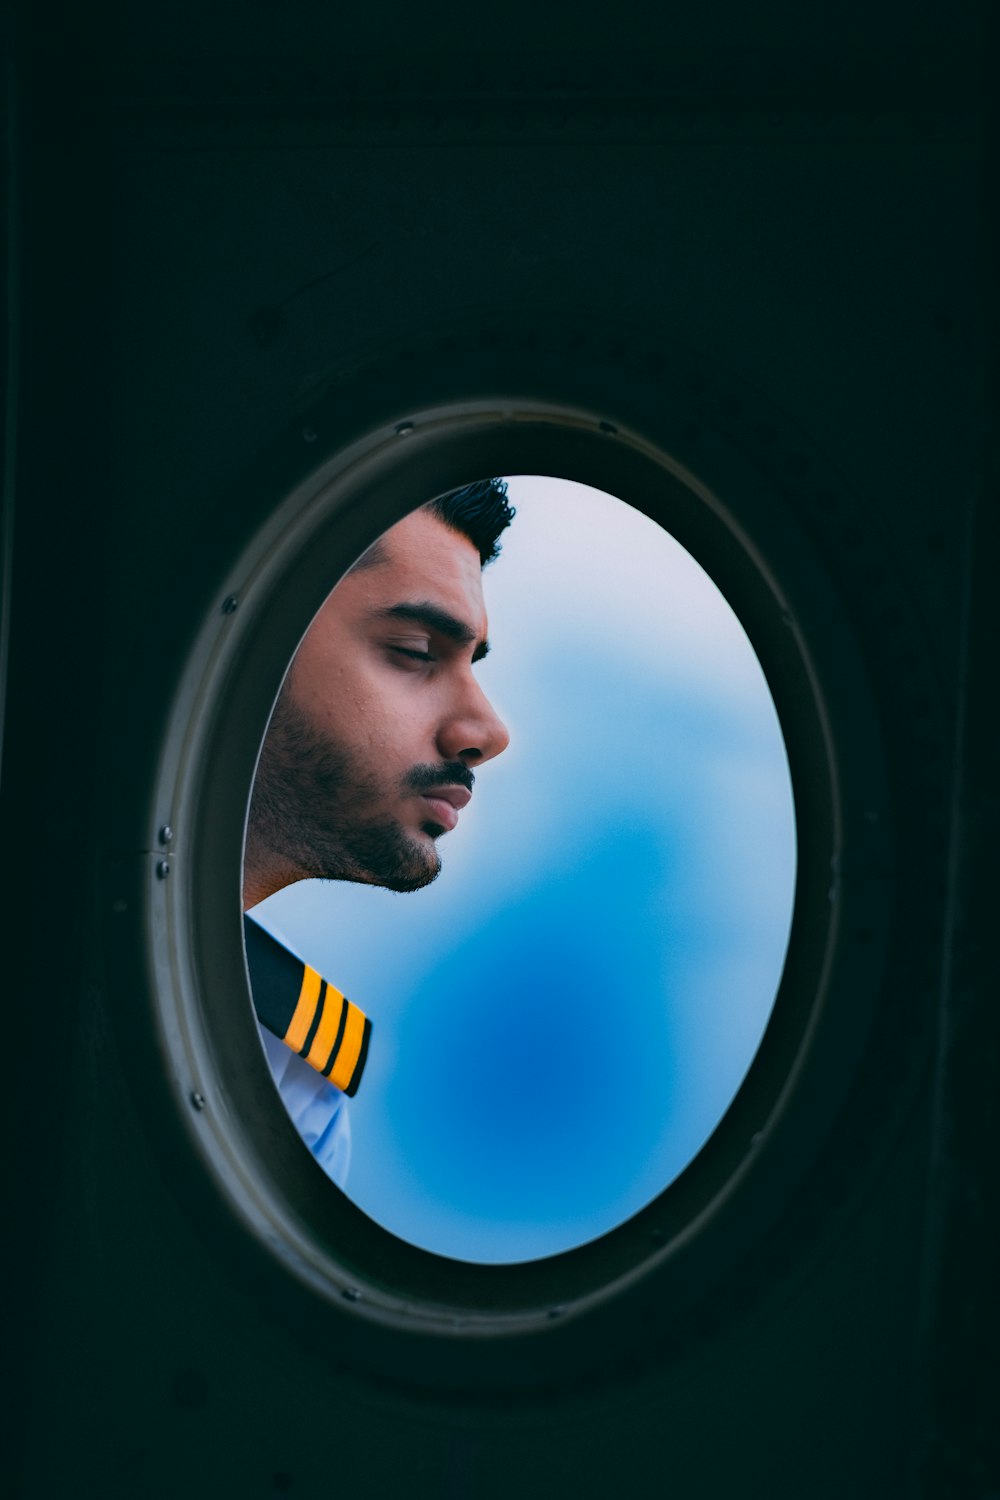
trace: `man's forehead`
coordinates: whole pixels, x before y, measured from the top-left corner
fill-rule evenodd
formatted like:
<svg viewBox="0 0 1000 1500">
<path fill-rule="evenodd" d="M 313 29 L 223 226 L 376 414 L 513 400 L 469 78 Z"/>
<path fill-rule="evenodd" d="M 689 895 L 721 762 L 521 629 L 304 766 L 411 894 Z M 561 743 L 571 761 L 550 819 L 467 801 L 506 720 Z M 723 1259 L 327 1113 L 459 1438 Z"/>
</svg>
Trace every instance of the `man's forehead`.
<svg viewBox="0 0 1000 1500">
<path fill-rule="evenodd" d="M 478 548 L 467 538 L 424 509 L 413 512 L 383 534 L 376 545 L 374 561 L 351 571 L 332 593 L 327 606 L 364 610 L 375 616 L 400 604 L 431 603 L 465 623 L 477 640 L 485 637 L 487 625 Z"/>
<path fill-rule="evenodd" d="M 457 588 L 473 600 L 483 599 L 483 579 L 478 550 L 461 531 L 455 531 L 428 510 L 416 510 L 389 528 L 381 538 L 382 560 L 372 568 L 372 575 L 381 574 L 382 585 L 389 589 L 400 580 L 415 580 L 442 588 Z"/>
<path fill-rule="evenodd" d="M 481 572 L 478 550 L 467 536 L 451 527 L 432 511 L 423 506 L 406 516 L 383 534 L 379 544 L 390 562 L 424 561 L 441 564 L 452 564 L 463 569 L 470 569 L 478 579 Z"/>
</svg>

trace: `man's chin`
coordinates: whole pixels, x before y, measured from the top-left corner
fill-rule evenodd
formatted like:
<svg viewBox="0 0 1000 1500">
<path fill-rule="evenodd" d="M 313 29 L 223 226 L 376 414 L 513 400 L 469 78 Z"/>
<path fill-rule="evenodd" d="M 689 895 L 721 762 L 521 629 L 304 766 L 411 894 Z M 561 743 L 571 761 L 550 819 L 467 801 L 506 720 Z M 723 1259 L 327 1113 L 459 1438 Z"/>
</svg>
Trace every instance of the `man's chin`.
<svg viewBox="0 0 1000 1500">
<path fill-rule="evenodd" d="M 419 835 L 400 839 L 390 851 L 384 848 L 378 852 L 380 856 L 364 862 L 360 870 L 349 878 L 400 893 L 416 891 L 432 883 L 441 871 L 441 860 L 434 843 L 438 825 L 427 825 Z"/>
<path fill-rule="evenodd" d="M 397 868 L 394 872 L 383 872 L 380 877 L 377 873 L 370 883 L 400 893 L 411 892 L 424 888 L 436 879 L 441 869 L 441 860 L 435 856 L 432 860 Z"/>
<path fill-rule="evenodd" d="M 373 883 L 397 893 L 407 893 L 416 891 L 429 885 L 435 880 L 440 872 L 440 863 L 435 869 L 425 869 L 422 873 L 409 877 L 400 875 L 391 879 L 380 880 Z"/>
<path fill-rule="evenodd" d="M 438 830 L 438 825 L 426 825 L 422 830 L 426 838 L 412 840 L 410 847 L 412 858 L 407 861 L 401 861 L 398 869 L 393 872 L 394 879 L 389 888 L 400 892 L 420 889 L 432 883 L 440 873 L 442 862 L 434 841 L 444 829 Z"/>
</svg>

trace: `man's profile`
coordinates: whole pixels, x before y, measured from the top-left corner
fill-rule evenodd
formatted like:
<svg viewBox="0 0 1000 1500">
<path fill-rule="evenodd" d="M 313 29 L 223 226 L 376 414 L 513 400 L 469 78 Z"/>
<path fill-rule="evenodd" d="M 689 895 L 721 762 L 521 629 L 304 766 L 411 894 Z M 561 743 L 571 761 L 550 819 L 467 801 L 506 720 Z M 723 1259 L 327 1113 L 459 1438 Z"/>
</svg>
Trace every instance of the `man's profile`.
<svg viewBox="0 0 1000 1500">
<path fill-rule="evenodd" d="M 319 877 L 413 891 L 433 881 L 441 867 L 437 839 L 454 828 L 473 791 L 475 770 L 507 748 L 508 733 L 487 700 L 472 669 L 489 650 L 481 571 L 499 553 L 498 537 L 513 517 L 504 482 L 492 479 L 463 487 L 424 505 L 391 528 L 362 555 L 329 596 L 311 624 L 286 675 L 262 748 L 249 811 L 244 864 L 244 909 L 300 880 Z M 341 1095 L 324 1080 L 333 1076 L 334 1053 L 317 1043 L 326 984 L 317 977 L 315 1003 L 275 1038 L 262 1031 L 271 1071 L 302 1136 L 338 1182 L 347 1171 Z M 341 1007 L 339 1036 L 357 1024 L 348 1003 L 333 988 Z M 259 1000 L 248 926 L 248 948 L 258 1013 L 275 1030 Z M 313 971 L 305 968 L 300 993 L 306 995 Z M 339 1119 L 339 1144 L 330 1132 Z"/>
</svg>

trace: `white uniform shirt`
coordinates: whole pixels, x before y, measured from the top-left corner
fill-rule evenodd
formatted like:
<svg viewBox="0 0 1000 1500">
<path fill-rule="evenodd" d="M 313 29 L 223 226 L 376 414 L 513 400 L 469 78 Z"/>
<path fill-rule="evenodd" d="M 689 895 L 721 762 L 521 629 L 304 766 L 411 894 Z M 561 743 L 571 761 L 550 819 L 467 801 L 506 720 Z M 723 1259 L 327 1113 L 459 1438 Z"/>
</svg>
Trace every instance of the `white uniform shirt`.
<svg viewBox="0 0 1000 1500">
<path fill-rule="evenodd" d="M 287 1111 L 304 1142 L 328 1175 L 339 1188 L 344 1189 L 350 1164 L 351 1136 L 347 1097 L 268 1030 L 260 1026 L 260 1033 L 272 1077 Z"/>
</svg>

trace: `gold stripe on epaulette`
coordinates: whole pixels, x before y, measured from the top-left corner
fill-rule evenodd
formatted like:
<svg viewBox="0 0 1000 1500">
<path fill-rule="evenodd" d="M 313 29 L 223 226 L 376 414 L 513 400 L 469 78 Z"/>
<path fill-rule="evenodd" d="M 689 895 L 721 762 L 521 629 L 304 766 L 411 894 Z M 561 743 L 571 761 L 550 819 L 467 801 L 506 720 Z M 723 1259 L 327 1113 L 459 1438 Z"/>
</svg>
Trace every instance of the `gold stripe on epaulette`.
<svg viewBox="0 0 1000 1500">
<path fill-rule="evenodd" d="M 365 1017 L 358 1007 L 347 1001 L 348 1013 L 344 1036 L 336 1062 L 329 1076 L 332 1082 L 342 1090 L 346 1089 L 352 1078 L 359 1054 L 364 1033 Z"/>
<path fill-rule="evenodd" d="M 327 982 L 323 1014 L 306 1060 L 315 1069 L 322 1072 L 329 1058 L 340 1024 L 342 1007 L 346 1003 L 341 992 Z"/>
<path fill-rule="evenodd" d="M 296 1006 L 287 1030 L 282 1040 L 295 1052 L 300 1052 L 312 1024 L 317 1003 L 321 992 L 322 982 L 320 974 L 308 965 L 304 965 L 303 978 Z"/>
</svg>

